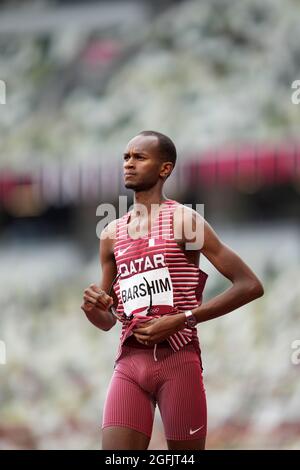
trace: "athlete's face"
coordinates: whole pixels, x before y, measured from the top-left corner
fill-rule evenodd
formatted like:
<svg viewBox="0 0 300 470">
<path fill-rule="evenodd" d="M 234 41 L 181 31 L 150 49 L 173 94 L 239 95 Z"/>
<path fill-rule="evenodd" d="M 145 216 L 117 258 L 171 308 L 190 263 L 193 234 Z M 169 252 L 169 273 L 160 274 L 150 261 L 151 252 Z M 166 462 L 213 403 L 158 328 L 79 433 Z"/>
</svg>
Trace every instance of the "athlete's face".
<svg viewBox="0 0 300 470">
<path fill-rule="evenodd" d="M 125 187 L 137 191 L 141 191 L 149 189 L 156 184 L 163 170 L 164 165 L 160 159 L 158 141 L 155 136 L 147 136 L 139 135 L 135 137 L 128 143 L 124 153 L 124 179 Z"/>
</svg>

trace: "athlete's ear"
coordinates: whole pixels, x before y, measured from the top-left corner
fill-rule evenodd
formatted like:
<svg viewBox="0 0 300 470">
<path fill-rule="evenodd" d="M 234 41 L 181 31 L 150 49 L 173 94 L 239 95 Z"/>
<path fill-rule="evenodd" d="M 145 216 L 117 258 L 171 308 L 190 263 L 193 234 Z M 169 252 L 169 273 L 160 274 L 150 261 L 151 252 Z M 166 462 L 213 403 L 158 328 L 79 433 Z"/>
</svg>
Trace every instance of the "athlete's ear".
<svg viewBox="0 0 300 470">
<path fill-rule="evenodd" d="M 173 163 L 171 162 L 164 162 L 161 167 L 160 175 L 163 179 L 167 179 L 170 175 L 172 173 L 173 167 Z"/>
</svg>

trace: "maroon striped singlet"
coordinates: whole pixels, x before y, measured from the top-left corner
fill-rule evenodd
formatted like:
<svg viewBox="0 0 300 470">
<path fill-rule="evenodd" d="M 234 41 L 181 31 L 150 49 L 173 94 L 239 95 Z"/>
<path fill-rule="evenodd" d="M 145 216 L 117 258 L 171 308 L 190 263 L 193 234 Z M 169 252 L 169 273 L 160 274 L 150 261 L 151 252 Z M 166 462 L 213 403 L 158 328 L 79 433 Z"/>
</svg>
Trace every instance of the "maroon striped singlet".
<svg viewBox="0 0 300 470">
<path fill-rule="evenodd" d="M 174 200 L 169 199 L 162 202 L 158 215 L 153 222 L 150 233 L 138 239 L 131 238 L 128 234 L 128 224 L 131 210 L 117 221 L 114 252 L 118 273 L 122 273 L 114 287 L 118 300 L 117 312 L 126 316 L 138 314 L 142 315 L 150 304 L 149 286 L 152 294 L 152 305 L 150 318 L 156 317 L 166 314 L 174 314 L 193 309 L 202 303 L 202 295 L 208 275 L 197 266 L 189 262 L 184 252 L 174 239 L 173 222 L 174 210 L 181 204 Z M 200 355 L 201 354 L 196 328 L 185 328 L 171 335 L 167 340 L 174 352 L 178 351 L 191 341 Z M 122 346 L 127 338 L 132 335 L 131 321 L 123 321 L 119 347 L 116 360 L 121 356 Z"/>
</svg>

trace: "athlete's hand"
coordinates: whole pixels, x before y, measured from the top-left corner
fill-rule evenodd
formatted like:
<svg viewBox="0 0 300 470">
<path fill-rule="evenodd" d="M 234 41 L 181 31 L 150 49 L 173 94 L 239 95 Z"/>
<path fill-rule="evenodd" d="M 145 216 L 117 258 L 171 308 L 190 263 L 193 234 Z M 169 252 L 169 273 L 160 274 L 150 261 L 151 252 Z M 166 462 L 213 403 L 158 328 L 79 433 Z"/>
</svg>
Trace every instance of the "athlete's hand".
<svg viewBox="0 0 300 470">
<path fill-rule="evenodd" d="M 185 316 L 181 313 L 177 313 L 179 314 L 165 315 L 161 317 L 153 319 L 146 322 L 133 329 L 133 333 L 135 337 L 140 343 L 144 344 L 151 345 L 162 342 L 170 336 L 178 331 L 184 327 L 184 322 Z"/>
<path fill-rule="evenodd" d="M 85 312 L 90 312 L 95 309 L 104 311 L 108 310 L 113 303 L 113 299 L 111 296 L 107 295 L 105 291 L 97 286 L 96 284 L 92 284 L 87 288 L 85 289 L 83 298 L 83 302 L 80 308 Z"/>
</svg>

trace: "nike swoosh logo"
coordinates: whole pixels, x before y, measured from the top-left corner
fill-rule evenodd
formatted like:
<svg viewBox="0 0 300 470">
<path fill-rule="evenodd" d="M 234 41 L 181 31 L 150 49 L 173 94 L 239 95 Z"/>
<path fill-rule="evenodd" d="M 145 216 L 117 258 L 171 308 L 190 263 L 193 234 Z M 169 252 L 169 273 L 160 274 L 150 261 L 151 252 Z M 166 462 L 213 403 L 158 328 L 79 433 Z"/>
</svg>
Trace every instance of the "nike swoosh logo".
<svg viewBox="0 0 300 470">
<path fill-rule="evenodd" d="M 124 250 L 119 249 L 118 252 L 118 256 L 122 256 L 130 247 L 132 244 L 128 245 Z"/>
<path fill-rule="evenodd" d="M 201 430 L 204 426 L 203 424 L 201 427 L 195 430 L 190 429 L 190 435 L 192 435 Z"/>
</svg>

